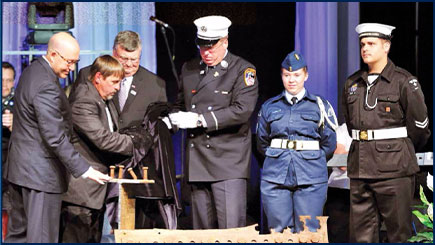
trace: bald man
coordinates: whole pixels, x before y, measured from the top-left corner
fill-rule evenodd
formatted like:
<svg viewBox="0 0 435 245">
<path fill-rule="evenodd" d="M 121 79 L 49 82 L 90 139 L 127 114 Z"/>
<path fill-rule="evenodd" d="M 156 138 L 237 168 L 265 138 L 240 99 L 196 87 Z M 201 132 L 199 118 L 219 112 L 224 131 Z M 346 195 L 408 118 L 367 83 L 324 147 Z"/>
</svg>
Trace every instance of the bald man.
<svg viewBox="0 0 435 245">
<path fill-rule="evenodd" d="M 60 211 L 61 207 L 61 194 L 67 191 L 69 174 L 76 178 L 87 178 L 102 184 L 111 178 L 93 169 L 79 154 L 74 148 L 72 144 L 73 129 L 71 121 L 71 110 L 67 99 L 59 83 L 57 78 L 66 78 L 70 71 L 74 70 L 75 65 L 78 61 L 80 48 L 77 41 L 70 35 L 62 32 L 54 35 L 50 38 L 46 55 L 38 59 L 23 71 L 15 92 L 13 130 L 11 135 L 8 160 L 5 167 L 4 176 L 10 183 L 10 195 L 12 208 L 9 214 L 8 231 L 5 242 L 28 243 L 58 243 Z"/>
</svg>

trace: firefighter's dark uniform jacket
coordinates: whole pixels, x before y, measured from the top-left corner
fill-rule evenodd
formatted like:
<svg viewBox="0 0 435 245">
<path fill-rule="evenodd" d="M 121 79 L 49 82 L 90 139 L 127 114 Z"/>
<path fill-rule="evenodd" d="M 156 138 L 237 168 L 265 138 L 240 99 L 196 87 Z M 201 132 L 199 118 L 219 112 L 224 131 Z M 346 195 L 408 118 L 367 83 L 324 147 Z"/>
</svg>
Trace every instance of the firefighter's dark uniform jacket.
<svg viewBox="0 0 435 245">
<path fill-rule="evenodd" d="M 249 178 L 249 172 L 251 149 L 251 136 L 250 117 L 255 108 L 258 96 L 258 83 L 255 73 L 255 67 L 244 59 L 228 52 L 223 61 L 215 67 L 207 70 L 205 64 L 198 58 L 183 64 L 181 80 L 177 103 L 183 110 L 199 113 L 203 115 L 208 127 L 187 130 L 187 139 L 186 162 L 188 166 L 188 181 L 218 181 L 232 179 Z"/>
</svg>

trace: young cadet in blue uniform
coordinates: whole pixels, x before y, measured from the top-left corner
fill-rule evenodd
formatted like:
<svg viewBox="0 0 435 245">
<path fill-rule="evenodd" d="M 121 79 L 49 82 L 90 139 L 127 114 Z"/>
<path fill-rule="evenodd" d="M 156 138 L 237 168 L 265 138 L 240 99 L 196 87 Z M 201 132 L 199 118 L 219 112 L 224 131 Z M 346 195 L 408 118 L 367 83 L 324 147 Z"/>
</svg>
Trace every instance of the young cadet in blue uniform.
<svg viewBox="0 0 435 245">
<path fill-rule="evenodd" d="M 345 118 L 349 133 L 353 138 L 348 157 L 348 175 L 350 179 L 351 208 L 350 213 L 350 242 L 375 243 L 379 242 L 379 233 L 381 221 L 385 222 L 387 232 L 388 242 L 406 242 L 412 235 L 412 212 L 411 208 L 415 185 L 414 174 L 419 171 L 415 151 L 425 145 L 430 135 L 428 115 L 423 93 L 420 85 L 415 77 L 405 70 L 396 66 L 388 57 L 391 44 L 391 32 L 396 27 L 375 23 L 366 23 L 357 25 L 356 29 L 360 39 L 361 56 L 367 67 L 356 72 L 347 79 L 343 93 L 343 105 Z"/>
<path fill-rule="evenodd" d="M 169 115 L 172 122 L 180 128 L 187 129 L 187 139 L 186 160 L 188 167 L 188 179 L 192 188 L 192 216 L 194 229 L 230 228 L 246 226 L 247 182 L 249 176 L 251 148 L 251 136 L 250 117 L 255 107 L 258 96 L 258 84 L 255 67 L 250 63 L 242 58 L 228 51 L 228 29 L 232 22 L 228 18 L 221 16 L 206 16 L 193 21 L 198 28 L 196 41 L 201 58 L 196 58 L 184 64 L 182 69 L 177 103 L 184 111 L 177 112 Z"/>
<path fill-rule="evenodd" d="M 310 215 L 312 219 L 307 222 L 309 230 L 315 232 L 319 227 L 318 220 L 314 217 L 322 215 L 324 204 L 326 200 L 328 175 L 327 170 L 327 160 L 332 156 L 336 146 L 336 134 L 334 130 L 337 127 L 335 113 L 329 102 L 308 92 L 303 86 L 308 77 L 308 73 L 306 63 L 302 55 L 293 50 L 284 60 L 281 65 L 281 74 L 285 91 L 263 103 L 258 119 L 257 132 L 257 144 L 259 151 L 265 155 L 260 187 L 263 206 L 268 219 L 269 228 L 280 232 L 287 227 L 291 227 L 293 232 L 299 232 L 303 230 L 303 226 L 299 219 L 300 215 Z"/>
</svg>

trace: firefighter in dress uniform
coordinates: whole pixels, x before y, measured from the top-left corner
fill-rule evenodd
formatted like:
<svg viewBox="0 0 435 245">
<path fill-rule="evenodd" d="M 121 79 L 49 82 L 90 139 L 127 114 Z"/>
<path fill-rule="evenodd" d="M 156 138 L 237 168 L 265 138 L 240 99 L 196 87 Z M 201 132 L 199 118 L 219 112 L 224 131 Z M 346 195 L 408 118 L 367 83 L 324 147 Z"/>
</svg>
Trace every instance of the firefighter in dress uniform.
<svg viewBox="0 0 435 245">
<path fill-rule="evenodd" d="M 187 129 L 187 140 L 186 159 L 188 180 L 191 186 L 193 229 L 230 228 L 246 226 L 247 184 L 247 178 L 249 177 L 251 150 L 251 138 L 250 117 L 255 107 L 258 96 L 258 84 L 255 67 L 250 63 L 242 58 L 228 51 L 228 27 L 232 24 L 228 18 L 221 16 L 207 16 L 195 20 L 194 23 L 197 27 L 197 43 L 201 58 L 197 58 L 184 64 L 182 68 L 177 104 L 184 110 L 170 115 L 171 122 L 180 128 Z"/>
<path fill-rule="evenodd" d="M 324 205 L 326 201 L 328 176 L 327 167 L 327 160 L 331 158 L 336 147 L 336 132 L 337 122 L 333 108 L 328 101 L 310 93 L 303 87 L 308 78 L 308 74 L 306 62 L 300 53 L 293 51 L 284 59 L 281 65 L 281 75 L 285 90 L 280 94 L 270 99 L 263 104 L 258 117 L 257 132 L 257 144 L 259 151 L 265 155 L 260 187 L 263 206 L 268 220 L 268 227 L 280 232 L 287 227 L 291 228 L 293 232 L 299 232 L 303 230 L 303 226 L 298 216 L 305 215 L 312 216 L 307 222 L 308 229 L 314 233 L 319 227 L 319 223 L 315 216 L 322 216 Z"/>
<path fill-rule="evenodd" d="M 357 26 L 355 31 L 359 34 L 361 57 L 367 66 L 350 76 L 346 81 L 343 93 L 343 105 L 345 118 L 349 133 L 353 138 L 348 157 L 348 175 L 350 179 L 351 206 L 350 217 L 350 242 L 362 242 L 366 243 L 379 242 L 379 233 L 381 221 L 385 222 L 388 242 L 406 242 L 412 235 L 412 216 L 411 203 L 414 192 L 414 174 L 419 171 L 415 151 L 425 145 L 430 134 L 427 111 L 421 86 L 415 77 L 405 70 L 396 66 L 388 57 L 391 44 L 391 32 L 396 27 L 375 23 L 365 23 Z"/>
</svg>

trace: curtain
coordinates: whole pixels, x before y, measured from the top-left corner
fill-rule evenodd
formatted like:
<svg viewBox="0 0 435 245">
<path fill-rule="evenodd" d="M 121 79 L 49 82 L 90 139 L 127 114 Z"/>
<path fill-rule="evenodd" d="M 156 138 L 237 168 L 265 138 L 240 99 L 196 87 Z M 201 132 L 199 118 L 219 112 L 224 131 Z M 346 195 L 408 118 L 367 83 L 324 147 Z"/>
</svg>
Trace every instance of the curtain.
<svg viewBox="0 0 435 245">
<path fill-rule="evenodd" d="M 114 39 L 118 32 L 124 30 L 130 30 L 138 32 L 142 40 L 142 48 L 141 65 L 156 73 L 157 67 L 155 32 L 155 23 L 149 21 L 149 17 L 154 15 L 155 7 L 153 2 L 74 2 L 74 28 L 69 29 L 79 42 L 81 49 L 80 61 L 78 65 L 79 69 L 85 66 L 91 65 L 95 58 L 102 54 L 111 53 Z M 22 59 L 20 54 L 7 54 L 13 51 L 21 51 L 29 49 L 24 44 L 24 40 L 30 31 L 27 27 L 27 2 L 2 2 L 2 28 L 3 32 L 2 43 L 2 60 L 7 61 L 14 65 L 17 72 L 16 83 L 22 71 L 21 66 Z M 39 50 L 45 50 L 47 45 L 39 45 L 35 47 Z"/>
<path fill-rule="evenodd" d="M 156 64 L 157 60 L 156 55 L 155 28 L 155 23 L 150 21 L 149 18 L 154 15 L 155 9 L 153 2 L 96 2 L 92 3 L 84 2 L 74 2 L 74 12 L 75 28 L 72 29 L 73 34 L 78 40 L 82 50 L 110 50 L 110 55 L 113 46 L 113 42 L 115 37 L 119 31 L 130 30 L 137 32 L 141 38 L 142 44 L 142 48 L 141 65 L 153 72 L 156 72 L 157 68 Z M 90 65 L 98 55 L 82 55 L 79 67 Z"/>
<path fill-rule="evenodd" d="M 15 81 L 17 82 L 20 74 L 21 74 L 21 59 L 20 55 L 5 55 L 4 52 L 7 51 L 15 51 L 22 50 L 23 42 L 28 32 L 27 25 L 27 2 L 3 2 L 2 5 L 2 61 L 6 61 L 10 63 L 15 67 L 16 73 L 16 77 Z"/>
<path fill-rule="evenodd" d="M 295 49 L 302 53 L 306 60 L 308 68 L 309 76 L 305 86 L 310 92 L 322 96 L 328 100 L 337 112 L 339 97 L 341 95 L 340 84 L 344 83 L 347 76 L 359 69 L 359 58 L 358 37 L 354 29 L 359 20 L 359 7 L 358 3 L 316 2 L 296 2 Z"/>
</svg>

